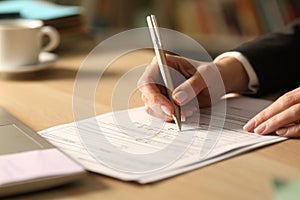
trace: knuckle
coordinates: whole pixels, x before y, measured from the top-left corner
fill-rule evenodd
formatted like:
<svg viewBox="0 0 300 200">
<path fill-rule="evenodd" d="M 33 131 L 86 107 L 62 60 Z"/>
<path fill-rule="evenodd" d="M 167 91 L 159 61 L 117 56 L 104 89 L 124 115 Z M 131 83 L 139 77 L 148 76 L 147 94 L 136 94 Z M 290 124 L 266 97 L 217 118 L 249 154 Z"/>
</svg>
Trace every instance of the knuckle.
<svg viewBox="0 0 300 200">
<path fill-rule="evenodd" d="M 268 119 L 263 119 L 266 120 L 266 128 L 269 129 L 274 126 L 275 126 L 281 121 L 281 117 L 278 115 L 276 115 Z"/>
<path fill-rule="evenodd" d="M 169 54 L 164 55 L 166 56 L 166 59 L 171 59 L 173 56 Z"/>
<path fill-rule="evenodd" d="M 145 110 L 147 114 L 151 114 L 151 108 L 147 106 L 146 105 Z"/>
<path fill-rule="evenodd" d="M 148 102 L 148 99 L 147 94 L 146 96 L 143 92 L 141 96 L 142 96 L 142 101 L 146 103 Z"/>
<path fill-rule="evenodd" d="M 143 93 L 142 96 L 142 100 L 150 106 L 152 105 L 159 104 L 160 101 L 161 103 L 161 98 L 159 94 L 153 93 L 155 94 L 151 93 L 153 94 L 147 93 L 148 94 Z"/>
<path fill-rule="evenodd" d="M 294 109 L 295 117 L 296 117 L 300 118 L 300 104 L 298 104 L 293 107 Z"/>
<path fill-rule="evenodd" d="M 152 104 L 159 104 L 161 102 L 161 98 L 160 95 L 156 94 L 157 95 L 152 96 L 151 101 Z"/>
<path fill-rule="evenodd" d="M 289 108 L 290 112 L 290 114 L 292 118 L 297 120 L 300 119 L 300 104 L 297 104 Z"/>
<path fill-rule="evenodd" d="M 208 72 L 210 68 L 209 65 L 205 64 L 203 64 L 198 67 L 197 68 L 197 72 L 200 74 L 204 74 Z"/>
<path fill-rule="evenodd" d="M 278 99 L 278 100 L 281 105 L 281 107 L 286 108 L 290 107 L 290 106 L 295 104 L 296 103 L 296 99 L 293 93 L 294 92 L 289 92 L 287 93 Z"/>
<path fill-rule="evenodd" d="M 254 119 L 256 124 L 258 124 L 263 121 L 266 121 L 268 119 L 267 112 L 268 111 L 263 110 L 265 111 L 263 111 L 258 115 L 254 118 L 256 119 Z"/>
</svg>

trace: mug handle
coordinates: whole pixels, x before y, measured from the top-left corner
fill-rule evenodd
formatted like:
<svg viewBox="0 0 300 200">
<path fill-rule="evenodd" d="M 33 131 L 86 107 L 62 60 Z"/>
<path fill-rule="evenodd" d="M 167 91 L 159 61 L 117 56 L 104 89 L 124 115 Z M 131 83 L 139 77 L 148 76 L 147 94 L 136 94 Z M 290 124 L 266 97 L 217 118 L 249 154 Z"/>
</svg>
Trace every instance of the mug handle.
<svg viewBox="0 0 300 200">
<path fill-rule="evenodd" d="M 60 40 L 60 37 L 58 31 L 54 28 L 50 26 L 45 26 L 41 28 L 41 31 L 42 35 L 47 35 L 49 37 L 49 41 L 47 45 L 46 43 L 46 46 L 42 47 L 41 51 L 51 51 L 55 49 L 59 44 Z"/>
</svg>

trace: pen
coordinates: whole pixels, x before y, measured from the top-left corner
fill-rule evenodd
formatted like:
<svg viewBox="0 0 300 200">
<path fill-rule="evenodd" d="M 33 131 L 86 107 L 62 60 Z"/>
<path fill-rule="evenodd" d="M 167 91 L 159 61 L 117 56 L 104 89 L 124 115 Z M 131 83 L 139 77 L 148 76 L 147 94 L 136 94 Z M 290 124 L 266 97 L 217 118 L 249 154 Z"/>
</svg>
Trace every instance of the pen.
<svg viewBox="0 0 300 200">
<path fill-rule="evenodd" d="M 171 115 L 178 128 L 178 131 L 181 131 L 181 113 L 180 108 L 174 101 L 172 97 L 172 93 L 174 89 L 173 81 L 172 80 L 169 69 L 168 68 L 166 59 L 160 35 L 158 28 L 157 21 L 155 15 L 149 15 L 151 16 L 147 16 L 147 21 L 150 34 L 154 48 L 155 52 L 158 62 L 159 69 L 163 79 L 165 85 L 167 89 L 167 94 L 170 101 L 174 107 L 175 113 L 175 115 Z"/>
</svg>

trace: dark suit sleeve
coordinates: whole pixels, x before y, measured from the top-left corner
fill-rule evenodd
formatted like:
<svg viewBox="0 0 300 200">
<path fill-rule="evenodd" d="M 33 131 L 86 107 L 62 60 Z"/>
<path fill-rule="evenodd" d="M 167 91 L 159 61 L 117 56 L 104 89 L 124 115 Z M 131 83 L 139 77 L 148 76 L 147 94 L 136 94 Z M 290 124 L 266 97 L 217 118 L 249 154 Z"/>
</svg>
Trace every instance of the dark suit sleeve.
<svg viewBox="0 0 300 200">
<path fill-rule="evenodd" d="M 247 58 L 253 67 L 258 77 L 260 85 L 260 88 L 257 95 L 262 95 L 278 91 L 289 90 L 298 87 L 300 82 L 300 19 L 285 29 L 284 31 L 270 34 L 258 39 L 244 44 L 232 50 L 240 52 Z"/>
</svg>

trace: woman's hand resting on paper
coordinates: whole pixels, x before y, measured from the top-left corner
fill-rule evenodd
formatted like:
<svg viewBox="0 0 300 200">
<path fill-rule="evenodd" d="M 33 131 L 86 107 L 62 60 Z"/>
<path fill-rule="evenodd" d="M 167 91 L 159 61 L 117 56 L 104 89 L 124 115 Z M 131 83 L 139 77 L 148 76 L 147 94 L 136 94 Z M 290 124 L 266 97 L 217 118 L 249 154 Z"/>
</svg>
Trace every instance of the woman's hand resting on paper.
<svg viewBox="0 0 300 200">
<path fill-rule="evenodd" d="M 244 127 L 245 131 L 254 132 L 263 135 L 275 132 L 277 135 L 287 137 L 300 137 L 300 87 L 296 89 L 289 92 L 278 98 L 275 102 L 258 114 L 247 123 Z"/>
</svg>

